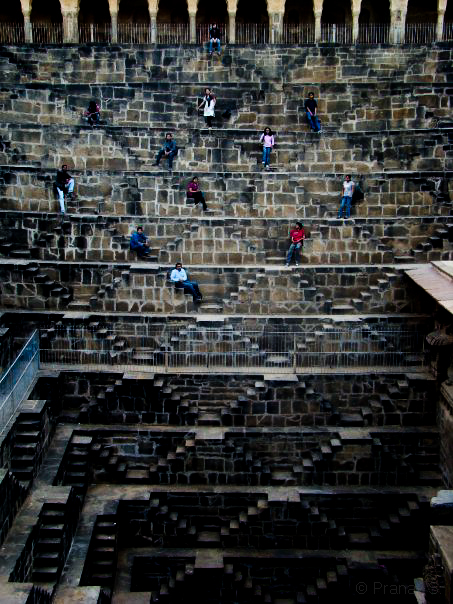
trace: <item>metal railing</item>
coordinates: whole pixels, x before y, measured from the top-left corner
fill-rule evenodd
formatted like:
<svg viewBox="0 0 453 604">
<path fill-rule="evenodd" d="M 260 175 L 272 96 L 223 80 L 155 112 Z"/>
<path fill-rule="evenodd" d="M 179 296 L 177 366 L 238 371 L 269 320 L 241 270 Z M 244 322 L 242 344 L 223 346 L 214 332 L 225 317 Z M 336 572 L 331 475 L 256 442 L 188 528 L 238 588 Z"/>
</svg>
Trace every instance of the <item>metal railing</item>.
<svg viewBox="0 0 453 604">
<path fill-rule="evenodd" d="M 269 44 L 269 28 L 268 24 L 236 23 L 236 44 L 247 44 L 254 45 Z"/>
<path fill-rule="evenodd" d="M 156 42 L 159 44 L 166 44 L 170 45 L 181 44 L 190 44 L 190 28 L 189 23 L 169 23 L 159 22 L 157 26 Z"/>
<path fill-rule="evenodd" d="M 283 23 L 283 28 L 280 40 L 282 44 L 314 44 L 315 40 L 315 28 L 314 24 L 307 24 L 299 23 L 301 24 Z"/>
<path fill-rule="evenodd" d="M 367 24 L 359 24 L 358 38 L 357 41 L 359 44 L 374 45 L 381 44 L 385 44 L 389 43 L 390 39 L 390 24 L 378 24 L 371 23 Z"/>
<path fill-rule="evenodd" d="M 320 43 L 346 44 L 350 44 L 349 45 L 353 43 L 353 30 L 352 25 L 344 24 L 321 24 L 321 36 Z"/>
<path fill-rule="evenodd" d="M 39 367 L 39 335 L 36 329 L 26 343 L 15 360 L 3 374 L 0 379 L 0 435 L 4 432 L 27 391 L 35 377 Z"/>
<path fill-rule="evenodd" d="M 111 24 L 100 24 L 90 23 L 88 24 L 79 24 L 78 33 L 79 31 L 79 42 L 88 44 L 93 43 L 111 43 Z"/>
<path fill-rule="evenodd" d="M 63 44 L 63 23 L 31 23 L 32 39 L 34 44 Z"/>
<path fill-rule="evenodd" d="M 437 23 L 427 23 L 407 24 L 406 22 L 404 43 L 418 45 L 427 44 L 431 44 L 436 41 L 437 29 Z"/>
<path fill-rule="evenodd" d="M 201 371 L 277 372 L 292 373 L 300 372 L 317 373 L 336 371 L 352 371 L 369 368 L 409 369 L 422 367 L 425 362 L 424 339 L 420 332 L 397 329 L 390 330 L 362 329 L 295 331 L 246 330 L 239 328 L 217 330 L 193 325 L 148 327 L 145 334 L 112 330 L 106 327 L 90 329 L 84 327 L 43 330 L 41 336 L 41 365 L 59 368 L 81 365 L 107 369 L 130 370 L 154 370 L 174 372 Z"/>
<path fill-rule="evenodd" d="M 320 40 L 315 40 L 315 24 L 293 24 L 284 22 L 281 31 L 275 35 L 273 42 L 283 44 L 305 44 L 326 43 L 351 45 L 355 43 L 360 44 L 374 45 L 386 43 L 397 44 L 411 44 L 418 45 L 435 43 L 437 36 L 437 23 L 406 24 L 405 28 L 395 29 L 392 35 L 390 24 L 359 24 L 357 40 L 353 40 L 352 24 L 321 24 Z M 208 24 L 197 24 L 195 40 L 191 43 L 189 23 L 170 23 L 158 22 L 154 33 L 150 23 L 117 23 L 117 44 L 166 44 L 170 45 L 187 44 L 204 45 L 208 40 Z M 27 36 L 22 23 L 0 23 L 0 44 L 24 44 L 26 39 L 35 44 L 63 44 L 63 23 L 38 23 L 32 22 Z M 262 45 L 271 43 L 268 24 L 250 24 L 236 23 L 236 44 L 251 44 Z M 85 44 L 112 43 L 112 24 L 78 24 L 77 30 L 79 42 Z M 453 41 L 453 22 L 445 22 L 443 30 L 442 41 Z M 222 44 L 231 43 L 228 39 L 229 27 L 221 23 Z"/>
</svg>

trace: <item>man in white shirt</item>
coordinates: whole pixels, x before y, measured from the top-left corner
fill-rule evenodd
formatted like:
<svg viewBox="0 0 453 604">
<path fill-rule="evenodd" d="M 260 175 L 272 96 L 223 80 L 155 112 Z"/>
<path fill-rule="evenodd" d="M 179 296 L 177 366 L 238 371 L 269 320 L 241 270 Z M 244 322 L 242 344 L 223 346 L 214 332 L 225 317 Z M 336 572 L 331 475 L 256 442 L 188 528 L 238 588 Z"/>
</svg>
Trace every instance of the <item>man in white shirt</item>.
<svg viewBox="0 0 453 604">
<path fill-rule="evenodd" d="M 200 302 L 202 299 L 202 295 L 199 289 L 197 282 L 188 280 L 188 276 L 186 272 L 183 268 L 181 263 L 176 263 L 175 267 L 172 271 L 170 276 L 170 280 L 175 283 L 175 287 L 179 288 L 183 287 L 185 292 L 189 292 L 193 297 L 193 302 Z"/>
<path fill-rule="evenodd" d="M 345 218 L 349 218 L 350 216 L 351 202 L 355 186 L 354 182 L 351 179 L 351 175 L 346 175 L 343 183 L 341 204 L 338 213 L 338 218 L 342 217 L 343 210 L 344 210 Z"/>
</svg>

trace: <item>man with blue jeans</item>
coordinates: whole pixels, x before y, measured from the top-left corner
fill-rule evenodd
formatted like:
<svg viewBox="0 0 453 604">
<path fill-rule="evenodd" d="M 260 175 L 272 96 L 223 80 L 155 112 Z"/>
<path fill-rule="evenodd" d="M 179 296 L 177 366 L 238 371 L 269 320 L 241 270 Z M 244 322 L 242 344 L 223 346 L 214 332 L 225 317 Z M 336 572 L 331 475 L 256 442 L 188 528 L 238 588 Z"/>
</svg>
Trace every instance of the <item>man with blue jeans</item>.
<svg viewBox="0 0 453 604">
<path fill-rule="evenodd" d="M 338 213 L 338 218 L 341 218 L 344 210 L 345 218 L 350 218 L 351 203 L 355 185 L 351 179 L 351 175 L 346 175 L 343 183 L 341 204 Z"/>
<path fill-rule="evenodd" d="M 191 293 L 194 302 L 200 302 L 202 299 L 202 295 L 199 289 L 198 283 L 194 281 L 189 281 L 188 276 L 186 272 L 182 267 L 182 263 L 176 263 L 175 267 L 172 271 L 170 275 L 170 280 L 175 283 L 175 287 L 179 288 L 183 287 L 185 292 Z"/>
<path fill-rule="evenodd" d="M 321 132 L 320 122 L 317 116 L 317 103 L 314 97 L 314 93 L 310 92 L 307 99 L 305 101 L 304 105 L 307 117 L 309 124 L 313 131 L 317 133 Z"/>
<path fill-rule="evenodd" d="M 209 52 L 212 56 L 213 48 L 213 44 L 217 44 L 217 53 L 220 54 L 220 31 L 215 22 L 212 27 L 209 30 Z"/>
<path fill-rule="evenodd" d="M 290 231 L 291 244 L 288 251 L 286 261 L 286 267 L 288 267 L 294 254 L 297 267 L 299 265 L 300 253 L 300 249 L 302 248 L 305 235 L 303 224 L 299 222 L 296 222 L 296 228 Z"/>
<path fill-rule="evenodd" d="M 159 166 L 160 161 L 162 157 L 168 158 L 168 170 L 171 171 L 174 157 L 177 155 L 177 147 L 176 143 L 173 139 L 171 133 L 167 133 L 165 139 L 163 147 L 159 151 L 157 155 L 156 160 L 153 166 Z"/>
</svg>

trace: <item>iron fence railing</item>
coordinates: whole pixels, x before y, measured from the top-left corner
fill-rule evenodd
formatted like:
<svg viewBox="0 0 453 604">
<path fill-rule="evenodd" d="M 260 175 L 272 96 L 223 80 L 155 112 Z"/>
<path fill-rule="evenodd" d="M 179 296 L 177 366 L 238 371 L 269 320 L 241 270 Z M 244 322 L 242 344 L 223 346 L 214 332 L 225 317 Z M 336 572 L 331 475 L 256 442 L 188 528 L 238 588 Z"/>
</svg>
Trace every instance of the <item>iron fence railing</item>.
<svg viewBox="0 0 453 604">
<path fill-rule="evenodd" d="M 437 31 L 437 23 L 418 23 L 416 24 L 406 24 L 404 43 L 418 45 L 427 44 L 431 44 L 436 41 Z"/>
<path fill-rule="evenodd" d="M 52 328 L 41 331 L 41 366 L 63 367 L 79 365 L 122 369 L 131 368 L 165 371 L 203 371 L 210 370 L 225 371 L 304 372 L 319 372 L 335 370 L 351 370 L 359 368 L 417 368 L 425 364 L 424 338 L 418 331 L 362 329 L 338 330 L 290 331 L 246 330 L 238 328 L 220 330 L 204 328 L 193 325 L 184 325 L 177 327 L 162 326 L 150 328 L 144 333 L 117 331 L 106 328 Z"/>
<path fill-rule="evenodd" d="M 344 24 L 321 24 L 321 36 L 320 43 L 347 44 L 353 44 L 353 30 L 352 25 Z"/>
<path fill-rule="evenodd" d="M 32 42 L 36 44 L 63 44 L 63 23 L 31 23 Z"/>
<path fill-rule="evenodd" d="M 368 24 L 359 24 L 359 28 L 357 41 L 359 44 L 374 45 L 381 44 L 385 44 L 389 43 L 390 39 L 390 24 L 377 24 L 372 23 Z"/>
<path fill-rule="evenodd" d="M 237 23 L 235 44 L 259 45 L 273 43 L 294 45 L 322 43 L 341 44 L 365 44 L 369 45 L 386 44 L 431 44 L 437 41 L 437 23 L 416 23 L 392 29 L 390 24 L 379 24 L 373 23 L 359 24 L 358 35 L 354 40 L 352 24 L 321 24 L 320 38 L 316 41 L 314 24 L 295 24 L 284 22 L 281 31 L 275 31 L 271 40 L 268 24 Z M 208 43 L 209 24 L 196 24 L 195 39 L 191 41 L 189 23 L 172 23 L 158 22 L 155 26 L 150 23 L 118 23 L 116 43 L 127 44 L 166 44 L 170 45 L 187 44 L 204 45 Z M 25 28 L 23 23 L 5 23 L 0 23 L 0 44 L 14 45 L 29 42 L 36 44 L 60 44 L 64 42 L 63 23 L 39 23 L 33 22 Z M 110 43 L 114 42 L 111 23 L 80 23 L 74 32 L 67 31 L 71 43 L 77 40 L 82 44 Z M 453 22 L 445 22 L 440 42 L 453 40 Z M 227 24 L 220 24 L 222 45 L 229 42 L 229 28 Z"/>
<path fill-rule="evenodd" d="M 157 23 L 156 43 L 161 44 L 166 44 L 170 45 L 181 44 L 190 44 L 190 28 L 189 23 Z"/>
<path fill-rule="evenodd" d="M 111 43 L 111 24 L 100 24 L 90 23 L 88 24 L 79 24 L 78 32 L 79 38 L 79 42 L 84 44 L 101 43 Z"/>
<path fill-rule="evenodd" d="M 31 384 L 36 376 L 39 366 L 39 335 L 36 329 L 26 343 L 15 360 L 10 366 L 2 375 L 0 379 L 0 435 L 5 430 Z"/>
<path fill-rule="evenodd" d="M 269 44 L 269 28 L 268 24 L 236 23 L 236 44 L 247 44 L 254 45 Z"/>
<path fill-rule="evenodd" d="M 307 24 L 299 23 L 301 24 L 284 23 L 280 41 L 283 44 L 314 44 L 315 40 L 315 28 L 314 24 Z"/>
</svg>

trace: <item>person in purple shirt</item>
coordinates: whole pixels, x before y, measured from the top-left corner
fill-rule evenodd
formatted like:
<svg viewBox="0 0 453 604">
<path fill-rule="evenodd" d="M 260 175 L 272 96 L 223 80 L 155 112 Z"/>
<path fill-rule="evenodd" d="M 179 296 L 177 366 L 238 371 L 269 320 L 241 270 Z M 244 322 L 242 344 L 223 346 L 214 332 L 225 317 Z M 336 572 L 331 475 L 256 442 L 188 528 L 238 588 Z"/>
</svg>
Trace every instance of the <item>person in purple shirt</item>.
<svg viewBox="0 0 453 604">
<path fill-rule="evenodd" d="M 262 143 L 263 147 L 262 164 L 266 170 L 269 170 L 270 154 L 274 145 L 274 136 L 270 128 L 266 127 L 263 132 L 260 138 L 260 143 Z"/>
<path fill-rule="evenodd" d="M 207 205 L 203 194 L 199 186 L 198 177 L 194 176 L 187 186 L 187 198 L 193 199 L 195 204 L 201 203 L 203 206 L 203 211 L 207 211 Z"/>
</svg>

